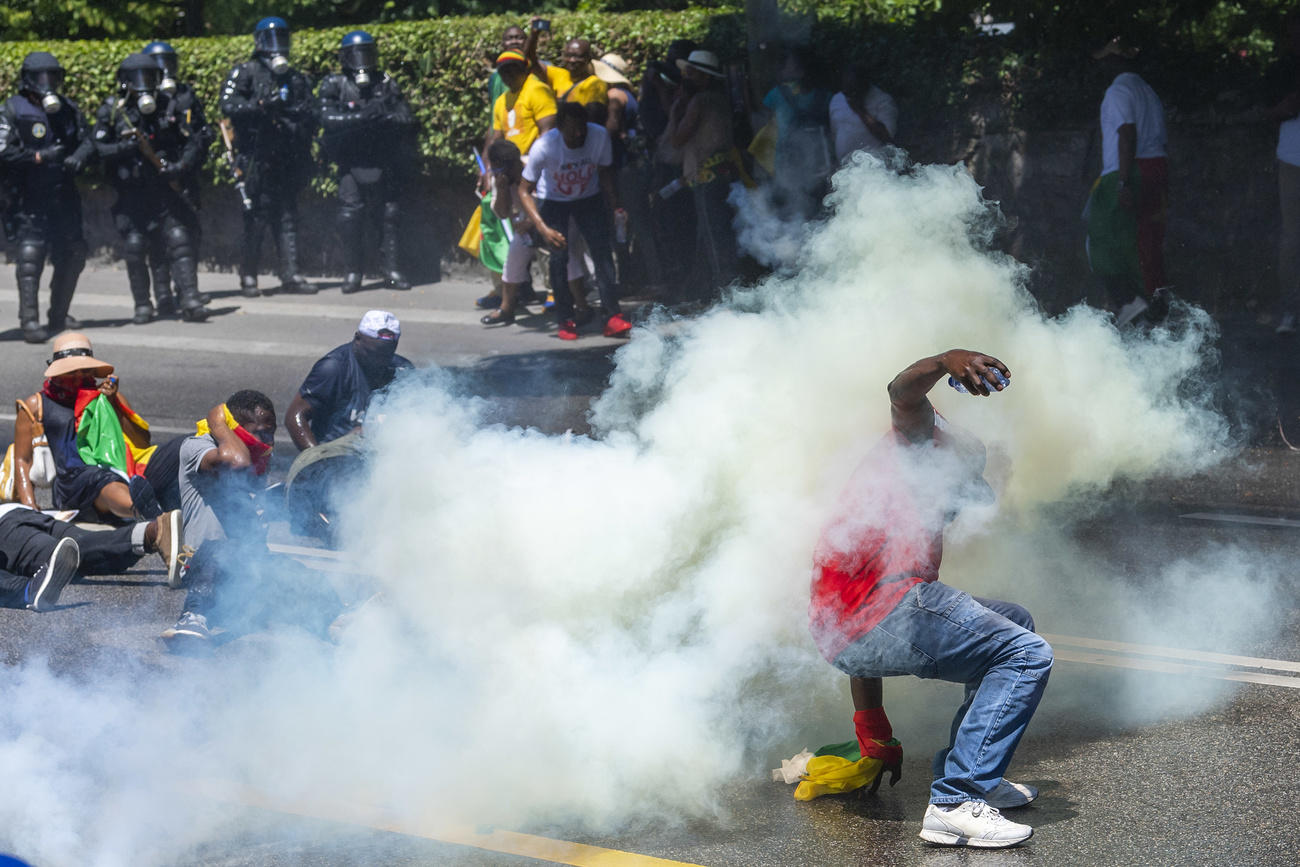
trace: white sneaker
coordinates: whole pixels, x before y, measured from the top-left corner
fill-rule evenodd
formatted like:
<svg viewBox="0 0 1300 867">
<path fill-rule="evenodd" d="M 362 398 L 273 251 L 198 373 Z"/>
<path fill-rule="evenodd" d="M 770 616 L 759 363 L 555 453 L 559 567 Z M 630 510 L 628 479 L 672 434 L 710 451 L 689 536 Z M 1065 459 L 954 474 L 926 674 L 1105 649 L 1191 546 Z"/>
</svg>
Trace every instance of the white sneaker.
<svg viewBox="0 0 1300 867">
<path fill-rule="evenodd" d="M 919 835 L 923 840 L 936 844 L 982 848 L 1000 848 L 1014 846 L 1030 838 L 1034 832 L 1030 826 L 1012 822 L 1002 816 L 997 809 L 982 801 L 967 801 L 949 809 L 930 803 L 924 816 L 922 829 Z"/>
<path fill-rule="evenodd" d="M 1116 317 L 1116 327 L 1123 327 L 1127 325 L 1148 309 L 1148 302 L 1140 296 L 1135 296 L 1133 300 L 1121 308 Z"/>
<path fill-rule="evenodd" d="M 1003 779 L 985 798 L 986 802 L 991 806 L 1001 810 L 1022 807 L 1027 805 L 1037 798 L 1038 790 L 1031 786 Z"/>
<path fill-rule="evenodd" d="M 1290 335 L 1296 333 L 1296 316 L 1291 313 L 1284 313 L 1275 330 L 1275 334 L 1280 335 Z"/>
</svg>

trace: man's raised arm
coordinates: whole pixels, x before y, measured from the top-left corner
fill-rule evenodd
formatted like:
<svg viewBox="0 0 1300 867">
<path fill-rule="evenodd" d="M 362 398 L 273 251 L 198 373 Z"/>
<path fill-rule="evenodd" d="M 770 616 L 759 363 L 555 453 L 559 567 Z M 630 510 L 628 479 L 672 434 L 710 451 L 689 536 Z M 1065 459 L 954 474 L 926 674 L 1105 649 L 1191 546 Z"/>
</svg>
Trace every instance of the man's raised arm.
<svg viewBox="0 0 1300 867">
<path fill-rule="evenodd" d="M 952 376 L 962 383 L 971 394 L 987 396 L 992 392 L 984 380 L 994 383 L 993 390 L 1001 391 L 1003 387 L 991 373 L 995 369 L 1005 377 L 1010 378 L 1010 371 L 1001 361 L 989 355 L 962 349 L 953 349 L 941 354 L 918 360 L 898 374 L 888 386 L 893 426 L 910 441 L 920 441 L 931 435 L 934 422 L 934 410 L 926 395 L 943 376 Z"/>
</svg>

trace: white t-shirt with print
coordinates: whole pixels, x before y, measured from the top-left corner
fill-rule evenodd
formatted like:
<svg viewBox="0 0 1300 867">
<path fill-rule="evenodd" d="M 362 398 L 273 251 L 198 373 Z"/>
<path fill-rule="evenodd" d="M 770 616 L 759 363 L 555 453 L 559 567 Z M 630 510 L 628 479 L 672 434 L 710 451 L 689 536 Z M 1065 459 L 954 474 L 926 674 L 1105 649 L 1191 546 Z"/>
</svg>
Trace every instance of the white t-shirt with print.
<svg viewBox="0 0 1300 867">
<path fill-rule="evenodd" d="M 568 149 L 559 128 L 553 128 L 542 135 L 531 148 L 528 162 L 523 171 L 523 178 L 537 184 L 536 193 L 538 198 L 553 201 L 574 201 L 588 198 L 600 192 L 598 168 L 612 165 L 612 146 L 608 131 L 602 126 L 588 123 L 586 141 L 580 149 Z"/>
<path fill-rule="evenodd" d="M 1119 127 L 1131 123 L 1136 126 L 1136 158 L 1166 157 L 1167 137 L 1163 105 L 1153 89 L 1137 73 L 1127 72 L 1117 76 L 1105 93 L 1100 111 L 1100 119 L 1102 134 L 1103 175 L 1119 171 Z"/>
</svg>

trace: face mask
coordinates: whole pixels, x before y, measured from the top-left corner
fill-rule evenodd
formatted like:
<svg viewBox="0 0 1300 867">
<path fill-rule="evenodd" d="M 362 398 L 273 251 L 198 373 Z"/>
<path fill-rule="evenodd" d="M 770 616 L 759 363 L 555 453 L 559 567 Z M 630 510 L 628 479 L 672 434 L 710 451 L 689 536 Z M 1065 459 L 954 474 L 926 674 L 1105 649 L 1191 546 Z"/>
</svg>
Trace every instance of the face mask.
<svg viewBox="0 0 1300 867">
<path fill-rule="evenodd" d="M 50 93 L 43 96 L 41 102 L 42 106 L 47 114 L 55 114 L 60 110 L 62 103 L 58 95 Z"/>
<path fill-rule="evenodd" d="M 173 95 L 177 89 L 177 84 L 175 80 L 169 77 L 164 77 L 161 82 L 159 88 L 162 92 L 168 95 Z"/>
<path fill-rule="evenodd" d="M 276 75 L 283 75 L 289 70 L 290 66 L 287 57 L 281 54 L 275 54 L 270 57 L 269 64 L 271 71 Z"/>
<path fill-rule="evenodd" d="M 137 107 L 141 114 L 147 116 L 153 114 L 157 108 L 157 104 L 155 99 L 151 94 L 143 93 L 138 96 L 137 101 Z"/>
<path fill-rule="evenodd" d="M 365 69 L 360 69 L 355 72 L 354 81 L 359 87 L 365 87 L 370 85 L 371 79 L 369 72 Z"/>
</svg>

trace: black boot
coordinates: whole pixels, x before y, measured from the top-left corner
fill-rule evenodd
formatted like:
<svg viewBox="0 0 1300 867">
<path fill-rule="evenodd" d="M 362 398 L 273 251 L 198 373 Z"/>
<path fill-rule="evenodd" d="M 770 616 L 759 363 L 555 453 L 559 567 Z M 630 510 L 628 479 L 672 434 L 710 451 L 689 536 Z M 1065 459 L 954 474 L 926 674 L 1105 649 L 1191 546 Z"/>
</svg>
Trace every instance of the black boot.
<svg viewBox="0 0 1300 867">
<path fill-rule="evenodd" d="M 159 316 L 170 316 L 175 314 L 176 310 L 175 296 L 172 291 L 172 283 L 170 265 L 166 257 L 165 249 L 159 252 L 151 248 L 150 255 L 150 268 L 152 279 L 152 286 L 156 309 Z"/>
<path fill-rule="evenodd" d="M 133 324 L 146 324 L 155 318 L 155 310 L 150 297 L 150 270 L 146 260 L 146 240 L 142 234 L 131 232 L 125 236 L 123 254 L 127 272 L 128 284 L 133 300 L 134 307 Z"/>
<path fill-rule="evenodd" d="M 400 211 L 396 202 L 390 202 L 384 204 L 382 228 L 381 254 L 383 259 L 386 282 L 389 287 L 398 290 L 408 290 L 413 287 L 401 271 L 399 265 L 399 251 L 398 238 Z"/>
<path fill-rule="evenodd" d="M 364 276 L 364 260 L 365 226 L 362 219 L 363 213 L 359 206 L 345 204 L 339 212 L 338 223 L 339 234 L 342 246 L 346 276 L 341 290 L 343 294 L 351 294 L 361 290 Z"/>
<path fill-rule="evenodd" d="M 179 299 L 179 304 L 182 318 L 189 322 L 202 322 L 208 318 L 209 312 L 199 297 L 195 251 L 189 230 L 184 225 L 173 225 L 167 229 L 167 247 L 171 265 L 172 277 Z"/>
<path fill-rule="evenodd" d="M 80 323 L 68 314 L 69 307 L 76 288 L 77 281 L 86 261 L 86 249 L 84 240 L 79 237 L 71 241 L 64 242 L 61 250 L 56 246 L 52 259 L 52 272 L 50 284 L 50 305 L 48 315 L 48 327 L 51 334 L 57 334 L 67 329 L 80 327 Z"/>
<path fill-rule="evenodd" d="M 318 290 L 302 276 L 298 268 L 298 251 L 296 229 L 293 217 L 287 210 L 281 216 L 280 235 L 280 250 L 281 266 L 280 270 L 281 290 L 296 294 L 315 294 Z"/>
<path fill-rule="evenodd" d="M 260 296 L 258 289 L 258 272 L 262 239 L 265 224 L 260 211 L 245 211 L 243 217 L 244 221 L 243 244 L 239 269 L 241 295 L 251 298 Z"/>
<path fill-rule="evenodd" d="M 19 319 L 25 342 L 34 344 L 43 343 L 48 339 L 48 333 L 40 322 L 39 299 L 39 280 L 44 263 L 45 249 L 43 244 L 36 242 L 24 242 L 18 246 L 16 272 L 19 296 Z"/>
</svg>

